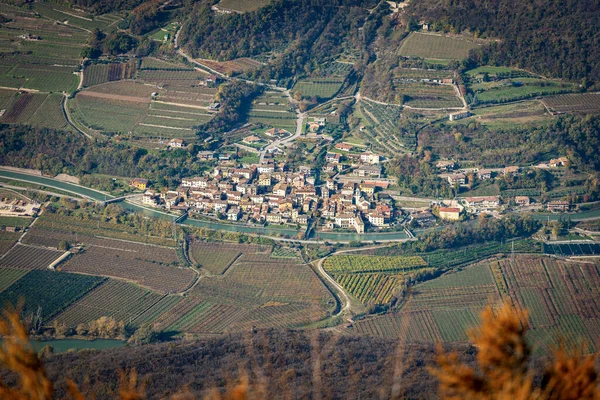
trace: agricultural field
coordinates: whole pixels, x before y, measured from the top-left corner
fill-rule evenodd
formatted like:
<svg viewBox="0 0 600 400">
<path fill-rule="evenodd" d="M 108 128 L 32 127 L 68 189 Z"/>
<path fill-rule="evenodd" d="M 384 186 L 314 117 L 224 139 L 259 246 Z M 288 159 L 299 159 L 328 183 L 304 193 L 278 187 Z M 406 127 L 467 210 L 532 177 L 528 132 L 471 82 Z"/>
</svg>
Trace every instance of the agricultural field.
<svg viewBox="0 0 600 400">
<path fill-rule="evenodd" d="M 0 268 L 0 292 L 2 292 L 19 279 L 29 272 L 26 270 L 20 269 Z"/>
<path fill-rule="evenodd" d="M 168 312 L 155 313 L 150 319 L 154 320 L 155 328 L 163 331 L 188 332 L 199 334 L 211 334 L 250 329 L 254 326 L 260 327 L 275 326 L 285 328 L 309 323 L 324 318 L 333 304 L 330 294 L 310 268 L 302 263 L 294 251 L 287 249 L 278 249 L 272 254 L 270 246 L 262 246 L 241 244 L 193 242 L 190 247 L 190 254 L 194 260 L 213 274 L 202 278 L 184 299 L 173 304 Z"/>
<path fill-rule="evenodd" d="M 544 244 L 544 252 L 547 254 L 567 257 L 578 256 L 600 255 L 600 243 L 566 243 L 564 244 Z"/>
<path fill-rule="evenodd" d="M 81 238 L 87 242 L 84 251 L 74 255 L 64 264 L 60 266 L 60 271 L 81 273 L 122 279 L 134 282 L 141 286 L 160 292 L 171 293 L 183 291 L 190 286 L 196 279 L 195 273 L 189 269 L 181 267 L 175 249 L 148 245 L 125 242 L 116 240 L 93 238 Z"/>
<path fill-rule="evenodd" d="M 534 75 L 525 71 L 503 67 L 479 67 L 466 73 L 468 90 L 474 97 L 473 104 L 500 103 L 548 95 L 576 91 L 576 86 L 570 83 L 547 79 Z"/>
<path fill-rule="evenodd" d="M 12 232 L 0 231 L 0 257 L 6 253 L 17 241 L 22 234 L 18 232 Z"/>
<path fill-rule="evenodd" d="M 151 37 L 154 41 L 173 43 L 175 35 L 178 29 L 179 25 L 177 22 L 173 22 L 165 26 L 147 34 L 147 36 Z"/>
<path fill-rule="evenodd" d="M 64 324 L 68 327 L 75 327 L 81 323 L 87 323 L 103 316 L 113 317 L 117 321 L 122 321 L 127 325 L 161 300 L 163 296 L 157 293 L 139 287 L 133 284 L 109 279 L 104 283 L 88 293 L 67 308 L 55 318 L 58 323 Z M 67 274 L 73 276 L 82 276 L 75 274 Z"/>
<path fill-rule="evenodd" d="M 80 53 L 88 39 L 88 33 L 66 25 L 56 23 L 50 19 L 36 17 L 35 11 L 3 4 L 3 14 L 11 20 L 0 27 L 0 53 L 3 57 L 0 62 L 0 86 L 33 89 L 48 92 L 72 92 L 77 86 L 79 79 L 74 73 L 78 68 Z"/>
<path fill-rule="evenodd" d="M 600 345 L 598 338 L 600 294 L 600 266 L 594 262 L 567 262 L 544 256 L 516 255 L 513 262 L 510 257 L 490 259 L 468 267 L 461 271 L 448 273 L 431 281 L 414 286 L 404 306 L 398 312 L 357 321 L 351 329 L 355 333 L 384 336 L 398 336 L 407 333 L 408 338 L 429 342 L 441 339 L 447 342 L 466 342 L 465 330 L 479 323 L 478 313 L 487 304 L 499 305 L 504 301 L 509 301 L 517 307 L 529 310 L 531 329 L 527 335 L 536 351 L 542 352 L 562 338 L 570 345 L 579 344 L 582 339 L 587 351 L 596 351 Z M 428 322 L 428 330 L 413 330 L 413 326 L 422 325 L 425 318 Z"/>
<path fill-rule="evenodd" d="M 12 217 L 0 216 L 0 227 L 8 226 L 11 227 L 18 227 L 22 228 L 26 227 L 31 223 L 32 219 L 33 218 L 23 217 Z"/>
<path fill-rule="evenodd" d="M 426 83 L 405 83 L 398 81 L 394 83 L 394 90 L 400 103 L 406 106 L 419 109 L 423 108 L 426 109 L 463 108 L 463 103 L 457 95 L 457 92 L 454 86 L 450 84 Z"/>
<path fill-rule="evenodd" d="M 291 110 L 288 98 L 283 94 L 279 92 L 266 92 L 254 100 L 249 115 L 249 122 L 268 126 L 286 130 L 290 132 L 295 132 L 297 116 L 295 112 Z"/>
<path fill-rule="evenodd" d="M 223 274 L 243 253 L 252 253 L 261 252 L 261 249 L 257 246 L 238 244 L 227 244 L 193 241 L 190 246 L 190 256 L 193 262 L 201 268 L 206 270 L 212 274 L 217 275 Z M 263 248 L 262 252 L 269 252 L 270 248 Z"/>
<path fill-rule="evenodd" d="M 217 5 L 218 8 L 222 10 L 229 10 L 242 13 L 254 11 L 269 4 L 271 0 L 221 0 Z"/>
<path fill-rule="evenodd" d="M 445 124 L 452 124 L 456 125 L 467 124 L 476 121 L 481 124 L 489 127 L 500 128 L 516 127 L 531 124 L 542 124 L 550 121 L 550 116 L 541 102 L 536 100 L 525 101 L 514 104 L 507 104 L 476 108 L 471 111 L 473 117 L 451 122 L 444 121 Z"/>
<path fill-rule="evenodd" d="M 398 51 L 398 55 L 406 57 L 417 57 L 425 59 L 441 59 L 458 60 L 467 58 L 469 51 L 485 43 L 484 41 L 466 37 L 446 36 L 413 32 L 404 40 Z"/>
<path fill-rule="evenodd" d="M 554 113 L 596 113 L 600 112 L 600 93 L 585 93 L 583 94 L 569 94 L 545 97 L 542 101 L 549 110 Z"/>
<path fill-rule="evenodd" d="M 16 305 L 20 298 L 24 299 L 23 317 L 27 317 L 38 312 L 38 308 L 41 308 L 41 317 L 44 323 L 48 323 L 53 317 L 83 296 L 88 292 L 103 282 L 104 278 L 49 271 L 33 270 L 17 280 L 0 293 L 0 304 L 4 305 L 8 303 Z"/>
<path fill-rule="evenodd" d="M 381 256 L 359 255 L 336 255 L 326 259 L 323 266 L 326 271 L 351 294 L 364 304 L 370 303 L 381 304 L 388 303 L 394 295 L 398 295 L 405 286 L 406 279 L 411 273 L 427 266 L 423 258 L 416 256 Z"/>
<path fill-rule="evenodd" d="M 172 70 L 152 68 L 139 70 L 135 81 L 112 82 L 98 85 L 79 92 L 74 100 L 69 103 L 71 114 L 76 121 L 91 130 L 101 132 L 111 132 L 130 134 L 133 139 L 166 139 L 177 137 L 192 142 L 196 140 L 195 127 L 201 125 L 211 119 L 213 114 L 207 108 L 214 100 L 216 89 L 206 87 L 201 81 L 207 75 L 193 70 Z M 113 115 L 110 119 L 103 118 L 107 114 Z"/>
<path fill-rule="evenodd" d="M 62 239 L 73 245 L 80 243 L 86 244 L 98 239 L 97 236 L 165 246 L 175 247 L 177 243 L 172 237 L 170 231 L 165 231 L 163 236 L 144 235 L 135 228 L 122 224 L 115 224 L 102 221 L 100 219 L 92 220 L 83 220 L 75 217 L 61 216 L 49 213 L 45 213 L 39 218 L 38 218 L 34 227 L 30 229 L 23 239 L 23 243 L 57 248 Z"/>
<path fill-rule="evenodd" d="M 0 259 L 0 267 L 3 268 L 30 269 L 45 269 L 61 256 L 65 253 L 61 251 L 29 246 L 21 244 L 17 244 Z"/>
<path fill-rule="evenodd" d="M 34 126 L 58 129 L 66 129 L 68 125 L 62 111 L 62 106 L 63 96 L 59 94 L 35 93 L 20 93 L 10 90 L 0 90 L 1 101 L 0 108 L 0 122 L 29 124 Z"/>
<path fill-rule="evenodd" d="M 301 79 L 294 85 L 293 92 L 302 94 L 302 97 L 309 98 L 315 97 L 319 100 L 326 100 L 333 97 L 341 88 L 345 80 L 341 78 L 304 78 L 306 79 Z"/>
<path fill-rule="evenodd" d="M 116 25 L 122 18 L 117 14 L 90 15 L 83 11 L 75 8 L 66 7 L 53 2 L 36 2 L 33 7 L 33 10 L 49 20 L 60 22 L 63 25 L 70 25 L 90 31 L 98 28 L 108 32 L 112 29 L 116 29 Z"/>
<path fill-rule="evenodd" d="M 329 273 L 362 273 L 385 272 L 405 272 L 428 266 L 423 258 L 418 256 L 377 256 L 355 255 L 335 255 L 327 259 L 324 263 L 324 269 Z"/>
<path fill-rule="evenodd" d="M 387 156 L 392 157 L 400 153 L 413 151 L 416 145 L 416 135 L 408 133 L 399 126 L 402 122 L 402 108 L 394 105 L 383 105 L 366 100 L 361 100 L 356 106 L 354 110 L 354 114 L 360 121 L 362 128 L 353 134 L 370 146 L 374 151 Z"/>
<path fill-rule="evenodd" d="M 185 299 L 184 297 L 175 295 L 170 295 L 164 297 L 152 306 L 132 320 L 129 326 L 136 328 L 145 325 L 154 323 L 157 319 L 164 315 Z"/>
<path fill-rule="evenodd" d="M 254 71 L 260 68 L 263 64 L 256 60 L 249 58 L 239 58 L 233 60 L 220 62 L 206 59 L 197 59 L 198 62 L 214 71 L 227 76 L 234 76 Z"/>
<path fill-rule="evenodd" d="M 348 75 L 352 69 L 352 64 L 333 62 L 321 67 L 323 68 L 312 76 L 300 79 L 296 82 L 292 90 L 293 94 L 298 93 L 304 98 L 317 98 L 317 100 L 326 100 L 335 96 L 341 89 Z"/>
<path fill-rule="evenodd" d="M 98 85 L 103 83 L 126 79 L 130 79 L 134 77 L 136 70 L 136 64 L 134 60 L 127 63 L 96 64 L 86 66 L 83 72 L 83 86 L 88 87 Z"/>
</svg>

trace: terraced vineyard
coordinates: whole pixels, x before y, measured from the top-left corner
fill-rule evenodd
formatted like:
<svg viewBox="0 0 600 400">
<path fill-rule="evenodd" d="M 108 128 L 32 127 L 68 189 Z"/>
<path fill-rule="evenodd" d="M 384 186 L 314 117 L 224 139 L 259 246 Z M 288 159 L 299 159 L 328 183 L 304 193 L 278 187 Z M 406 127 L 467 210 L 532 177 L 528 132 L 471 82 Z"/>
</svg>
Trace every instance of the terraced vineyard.
<svg viewBox="0 0 600 400">
<path fill-rule="evenodd" d="M 451 59 L 458 60 L 466 58 L 470 50 L 483 44 L 485 42 L 475 39 L 471 39 L 463 37 L 454 37 L 412 32 L 409 37 L 404 40 L 398 52 L 399 55 L 407 57 L 417 57 L 427 59 Z"/>
<path fill-rule="evenodd" d="M 197 139 L 194 128 L 212 119 L 213 113 L 208 110 L 208 106 L 213 102 L 217 89 L 206 87 L 203 81 L 208 74 L 191 69 L 182 69 L 175 63 L 173 68 L 161 69 L 154 67 L 142 68 L 137 74 L 136 80 L 104 83 L 82 91 L 68 104 L 76 121 L 91 130 L 102 132 L 111 132 L 134 133 L 134 139 L 141 140 L 178 137 L 193 142 Z M 122 74 L 131 74 L 131 67 L 122 68 Z M 102 118 L 107 114 L 111 114 L 111 119 Z M 163 61 L 155 60 L 150 65 Z"/>
<path fill-rule="evenodd" d="M 403 98 L 402 103 L 407 106 L 415 108 L 432 109 L 457 108 L 463 108 L 463 103 L 457 96 L 454 86 L 450 85 L 445 85 L 433 83 L 401 83 L 399 82 L 394 85 L 394 90 Z"/>
<path fill-rule="evenodd" d="M 16 305 L 20 299 L 24 299 L 24 306 L 22 315 L 26 317 L 37 312 L 41 307 L 41 319 L 47 324 L 53 317 L 83 296 L 105 280 L 103 278 L 50 271 L 33 270 L 29 272 L 0 293 L 0 304 L 11 304 Z"/>
<path fill-rule="evenodd" d="M 374 151 L 392 157 L 397 154 L 414 150 L 416 143 L 416 135 L 410 134 L 399 127 L 402 116 L 402 111 L 401 107 L 392 105 L 382 105 L 366 100 L 362 100 L 357 104 L 358 115 L 364 127 L 362 131 L 358 133 L 359 136 L 370 143 Z"/>
<path fill-rule="evenodd" d="M 3 114 L 0 118 L 0 122 L 28 124 L 43 127 L 58 129 L 63 129 L 67 127 L 67 122 L 62 112 L 62 104 L 63 96 L 59 94 L 35 93 L 20 93 L 10 90 L 0 90 L 0 104 L 0 109 L 4 110 Z"/>
<path fill-rule="evenodd" d="M 291 132 L 295 131 L 297 115 L 291 110 L 288 98 L 283 94 L 279 92 L 271 92 L 267 91 L 253 101 L 252 107 L 249 114 L 249 122 L 264 124 L 269 126 L 287 130 Z"/>
<path fill-rule="evenodd" d="M 56 321 L 64 324 L 68 327 L 75 327 L 81 323 L 87 323 L 103 316 L 114 317 L 116 321 L 122 321 L 128 324 L 141 314 L 158 302 L 163 296 L 157 293 L 143 289 L 133 284 L 125 282 L 113 280 L 107 280 L 106 282 L 73 304 L 69 306 L 66 310 L 56 317 Z M 71 276 L 80 276 L 73 274 L 64 274 Z"/>
<path fill-rule="evenodd" d="M 389 275 L 383 274 L 336 274 L 332 276 L 339 283 L 351 294 L 364 304 L 371 302 L 378 304 L 384 304 L 390 302 L 392 296 L 398 293 L 402 288 L 405 281 L 402 276 Z"/>
<path fill-rule="evenodd" d="M 29 246 L 21 244 L 17 244 L 0 259 L 0 267 L 3 268 L 30 269 L 46 269 L 51 263 L 59 258 L 64 252 L 62 251 L 53 250 Z"/>
</svg>

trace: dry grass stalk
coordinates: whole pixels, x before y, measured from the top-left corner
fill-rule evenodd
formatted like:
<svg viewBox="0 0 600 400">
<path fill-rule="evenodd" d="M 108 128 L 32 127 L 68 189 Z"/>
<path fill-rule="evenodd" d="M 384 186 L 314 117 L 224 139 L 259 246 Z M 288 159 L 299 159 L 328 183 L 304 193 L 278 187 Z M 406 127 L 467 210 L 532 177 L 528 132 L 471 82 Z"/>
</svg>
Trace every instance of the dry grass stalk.
<svg viewBox="0 0 600 400">
<path fill-rule="evenodd" d="M 531 351 L 525 339 L 525 334 L 529 327 L 527 320 L 527 312 L 519 311 L 507 303 L 496 312 L 489 306 L 481 313 L 482 321 L 481 326 L 470 333 L 470 339 L 477 348 L 477 369 L 460 362 L 456 353 L 444 353 L 442 346 L 438 347 L 438 367 L 429 371 L 439 379 L 439 392 L 442 399 L 511 400 L 542 399 L 586 399 L 600 400 L 600 390 L 598 376 L 594 369 L 597 356 L 589 356 L 582 359 L 577 352 L 567 352 L 564 345 L 554 351 L 554 360 L 548 365 L 542 387 L 534 387 L 533 382 L 533 371 L 528 370 L 528 364 Z"/>
</svg>

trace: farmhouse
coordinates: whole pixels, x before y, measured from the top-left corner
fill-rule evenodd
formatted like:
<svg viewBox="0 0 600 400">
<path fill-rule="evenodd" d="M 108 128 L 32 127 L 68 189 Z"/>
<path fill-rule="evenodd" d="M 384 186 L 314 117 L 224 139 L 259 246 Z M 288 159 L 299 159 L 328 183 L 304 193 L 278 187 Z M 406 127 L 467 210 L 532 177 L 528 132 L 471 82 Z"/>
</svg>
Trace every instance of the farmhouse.
<svg viewBox="0 0 600 400">
<path fill-rule="evenodd" d="M 564 212 L 569 211 L 570 207 L 570 205 L 568 201 L 552 201 L 547 204 L 547 208 L 549 211 L 556 212 Z"/>
<path fill-rule="evenodd" d="M 450 171 L 454 170 L 456 166 L 456 162 L 452 160 L 443 160 L 436 163 L 436 167 L 441 170 L 444 171 Z"/>
<path fill-rule="evenodd" d="M 466 183 L 466 177 L 464 174 L 460 173 L 458 174 L 454 174 L 450 175 L 447 177 L 448 181 L 451 185 L 459 184 L 460 185 L 465 185 Z"/>
<path fill-rule="evenodd" d="M 486 196 L 482 197 L 466 197 L 465 201 L 468 208 L 470 212 L 479 212 L 494 209 L 500 206 L 500 200 L 499 196 Z"/>
<path fill-rule="evenodd" d="M 210 151 L 200 151 L 197 153 L 197 157 L 201 160 L 211 160 L 215 158 L 215 156 L 214 152 Z"/>
<path fill-rule="evenodd" d="M 321 126 L 322 125 L 317 122 L 310 122 L 309 125 L 309 131 L 312 132 L 318 132 Z"/>
<path fill-rule="evenodd" d="M 276 137 L 283 136 L 287 134 L 289 134 L 289 132 L 285 130 L 277 128 L 273 128 L 264 132 L 266 136 L 272 137 Z"/>
<path fill-rule="evenodd" d="M 488 180 L 492 178 L 492 171 L 488 169 L 482 169 L 477 172 L 477 177 L 481 180 Z"/>
<path fill-rule="evenodd" d="M 411 221 L 413 221 L 421 227 L 428 227 L 434 225 L 436 221 L 435 216 L 429 211 L 424 211 L 412 214 L 411 215 Z"/>
<path fill-rule="evenodd" d="M 515 199 L 515 203 L 519 206 L 529 206 L 531 203 L 529 196 L 516 196 Z"/>
<path fill-rule="evenodd" d="M 360 159 L 362 163 L 374 165 L 375 164 L 379 164 L 380 160 L 380 155 L 369 152 L 365 152 L 361 154 Z"/>
<path fill-rule="evenodd" d="M 439 217 L 444 220 L 446 220 L 455 221 L 460 219 L 460 215 L 461 211 L 459 208 L 455 208 L 441 207 L 443 208 L 439 208 Z"/>
<path fill-rule="evenodd" d="M 341 160 L 341 155 L 337 153 L 327 153 L 326 156 L 326 162 L 331 163 L 339 163 Z"/>
<path fill-rule="evenodd" d="M 355 176 L 362 177 L 372 177 L 379 178 L 381 175 L 381 167 L 373 165 L 362 165 L 355 170 L 351 173 Z"/>
<path fill-rule="evenodd" d="M 509 166 L 504 168 L 504 175 L 509 175 L 519 173 L 520 169 L 520 167 L 518 166 Z"/>
<path fill-rule="evenodd" d="M 261 141 L 261 138 L 257 136 L 253 135 L 252 135 L 245 137 L 243 140 L 243 142 L 250 144 L 256 143 Z"/>
<path fill-rule="evenodd" d="M 565 157 L 561 157 L 557 159 L 553 159 L 547 164 L 551 167 L 555 167 L 568 166 L 569 162 L 567 158 Z"/>
<path fill-rule="evenodd" d="M 184 147 L 185 144 L 183 140 L 182 139 L 174 138 L 169 142 L 169 146 L 173 148 L 180 148 Z"/>
<path fill-rule="evenodd" d="M 336 149 L 347 152 L 351 151 L 351 150 L 355 147 L 346 143 L 339 143 L 335 145 L 335 147 Z"/>
<path fill-rule="evenodd" d="M 469 111 L 464 111 L 462 112 L 450 113 L 449 115 L 449 119 L 450 121 L 454 121 L 469 117 L 471 115 Z"/>
<path fill-rule="evenodd" d="M 149 182 L 147 181 L 149 180 L 139 178 L 135 178 L 130 181 L 130 186 L 140 190 L 146 190 Z"/>
</svg>

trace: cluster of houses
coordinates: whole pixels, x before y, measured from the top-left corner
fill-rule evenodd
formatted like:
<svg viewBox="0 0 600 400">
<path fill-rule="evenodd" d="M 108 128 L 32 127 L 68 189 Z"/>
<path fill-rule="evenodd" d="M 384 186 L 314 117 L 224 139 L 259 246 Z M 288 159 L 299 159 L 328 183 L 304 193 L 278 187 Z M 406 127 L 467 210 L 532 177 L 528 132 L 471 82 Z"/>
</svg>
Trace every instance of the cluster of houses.
<svg viewBox="0 0 600 400">
<path fill-rule="evenodd" d="M 177 189 L 159 192 L 148 188 L 148 182 L 143 179 L 134 179 L 130 182 L 131 186 L 145 191 L 141 199 L 145 205 L 162 206 L 169 210 L 178 210 L 201 214 L 206 214 L 233 221 L 252 221 L 257 223 L 306 225 L 314 218 L 322 218 L 325 227 L 331 229 L 341 228 L 355 230 L 359 233 L 365 232 L 365 225 L 380 228 L 387 227 L 397 216 L 391 200 L 376 200 L 375 195 L 379 183 L 360 179 L 344 182 L 329 178 L 324 184 L 316 186 L 315 170 L 310 167 L 302 166 L 293 171 L 289 170 L 285 164 L 278 164 L 270 161 L 238 168 L 219 165 L 203 176 L 184 178 Z"/>
</svg>

